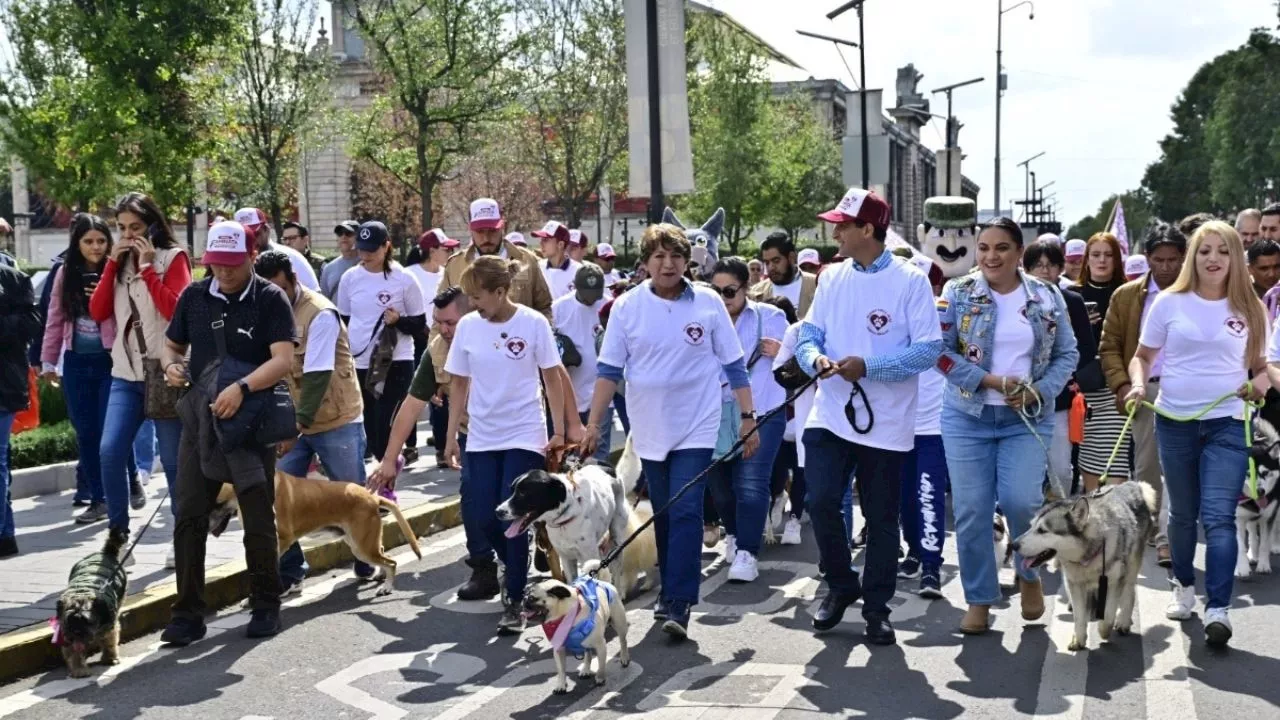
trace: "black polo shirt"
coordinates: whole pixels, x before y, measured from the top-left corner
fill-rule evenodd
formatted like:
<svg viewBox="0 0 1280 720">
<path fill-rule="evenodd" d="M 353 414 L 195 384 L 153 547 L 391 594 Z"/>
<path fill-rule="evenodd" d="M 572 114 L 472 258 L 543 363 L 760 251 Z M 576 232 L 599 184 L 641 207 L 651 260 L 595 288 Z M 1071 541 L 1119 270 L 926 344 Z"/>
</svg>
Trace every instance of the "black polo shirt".
<svg viewBox="0 0 1280 720">
<path fill-rule="evenodd" d="M 225 315 L 224 333 L 230 357 L 258 366 L 271 359 L 270 346 L 276 342 L 296 342 L 294 315 L 291 304 L 282 289 L 254 274 L 242 292 L 227 297 L 218 290 L 215 278 L 207 278 L 193 283 L 186 288 L 180 297 L 166 334 L 167 338 L 175 343 L 191 346 L 190 374 L 193 379 L 199 378 L 204 369 L 218 355 L 212 323 Z"/>
</svg>

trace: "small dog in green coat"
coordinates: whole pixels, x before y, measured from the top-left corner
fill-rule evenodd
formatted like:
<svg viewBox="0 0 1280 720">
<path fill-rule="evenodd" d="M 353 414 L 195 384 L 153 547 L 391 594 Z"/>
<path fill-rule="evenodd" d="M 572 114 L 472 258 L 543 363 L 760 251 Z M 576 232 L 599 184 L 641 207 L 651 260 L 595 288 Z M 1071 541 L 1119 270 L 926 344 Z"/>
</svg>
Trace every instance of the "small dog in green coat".
<svg viewBox="0 0 1280 720">
<path fill-rule="evenodd" d="M 60 646 L 71 677 L 80 678 L 90 675 L 86 662 L 87 657 L 101 650 L 101 665 L 119 664 L 118 648 L 120 631 L 119 622 L 120 610 L 126 595 L 127 577 L 123 562 L 123 549 L 129 537 L 128 531 L 112 530 L 101 552 L 92 553 L 76 563 L 71 570 L 68 586 L 57 601 L 53 643 Z"/>
</svg>

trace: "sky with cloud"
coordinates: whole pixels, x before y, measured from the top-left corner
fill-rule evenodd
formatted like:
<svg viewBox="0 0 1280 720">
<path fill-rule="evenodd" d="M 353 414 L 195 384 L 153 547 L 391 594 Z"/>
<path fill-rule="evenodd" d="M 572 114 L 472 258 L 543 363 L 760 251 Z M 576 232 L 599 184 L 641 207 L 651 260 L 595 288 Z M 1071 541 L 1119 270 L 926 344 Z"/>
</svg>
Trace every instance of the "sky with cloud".
<svg viewBox="0 0 1280 720">
<path fill-rule="evenodd" d="M 1277 25 L 1274 0 L 1034 0 L 1035 19 L 1030 21 L 1026 5 L 1004 15 L 1004 63 L 1009 80 L 1002 111 L 1002 206 L 1024 195 L 1024 172 L 1016 164 L 1042 151 L 1047 153 L 1031 165 L 1040 183 L 1056 182 L 1046 193 L 1057 193 L 1060 219 L 1067 225 L 1094 211 L 1107 195 L 1138 187 L 1145 167 L 1159 157 L 1158 141 L 1170 131 L 1169 109 L 1196 69 L 1214 57 L 1245 42 L 1252 27 Z M 894 106 L 896 69 L 911 62 L 924 77 L 918 89 L 927 95 L 932 89 L 982 76 L 986 82 L 954 91 L 954 111 L 964 124 L 959 141 L 967 156 L 962 170 L 981 186 L 982 207 L 992 207 L 994 182 L 996 26 L 998 0 L 866 0 L 865 9 L 868 88 L 885 88 L 885 108 Z M 799 77 L 835 78 L 856 88 L 832 44 L 797 36 L 800 29 L 857 40 L 858 25 L 855 11 L 829 22 L 824 15 L 844 3 L 836 0 L 702 0 L 732 16 L 806 69 Z M 934 149 L 943 146 L 943 120 L 922 131 L 922 140 Z M 945 95 L 933 96 L 932 112 L 945 115 Z M 858 72 L 857 49 L 843 48 L 850 67 Z M 1003 0 L 1006 8 L 1018 0 Z"/>
</svg>

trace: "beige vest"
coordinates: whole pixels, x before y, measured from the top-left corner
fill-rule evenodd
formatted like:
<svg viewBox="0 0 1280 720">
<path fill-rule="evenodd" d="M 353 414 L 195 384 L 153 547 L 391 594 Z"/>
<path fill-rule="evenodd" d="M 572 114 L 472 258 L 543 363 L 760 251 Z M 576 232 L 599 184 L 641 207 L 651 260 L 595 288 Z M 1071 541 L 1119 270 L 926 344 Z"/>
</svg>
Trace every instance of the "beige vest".
<svg viewBox="0 0 1280 720">
<path fill-rule="evenodd" d="M 508 259 L 518 261 L 523 265 L 523 269 L 513 280 L 509 293 L 510 301 L 529 307 L 551 319 L 552 296 L 544 274 L 539 264 L 539 258 L 530 251 L 504 240 L 502 245 L 506 251 Z M 476 258 L 478 252 L 474 244 L 464 251 L 460 251 L 451 256 L 445 265 L 441 288 L 460 286 L 463 272 Z"/>
<path fill-rule="evenodd" d="M 808 310 L 811 305 L 816 292 L 817 280 L 815 275 L 801 271 L 801 289 L 799 299 L 799 306 L 796 310 L 798 316 L 802 321 L 807 314 Z M 772 281 L 766 278 L 751 288 L 749 292 L 750 300 L 761 301 L 775 295 Z"/>
<path fill-rule="evenodd" d="M 314 435 L 346 425 L 361 417 L 363 413 L 362 395 L 359 387 L 353 358 L 350 352 L 347 329 L 339 320 L 339 335 L 334 361 L 334 368 L 328 387 L 311 425 L 300 432 L 304 435 Z M 337 314 L 335 306 L 321 294 L 300 285 L 294 305 L 295 320 L 299 335 L 291 371 L 286 380 L 295 403 L 301 402 L 301 388 L 310 324 L 321 312 L 332 311 Z"/>
<path fill-rule="evenodd" d="M 117 335 L 111 350 L 113 376 L 127 381 L 140 382 L 144 380 L 143 362 L 137 341 L 137 335 L 130 323 L 131 311 L 128 299 L 132 298 L 139 312 L 139 318 L 147 347 L 146 357 L 159 360 L 165 343 L 165 335 L 169 322 L 159 311 L 151 296 L 144 278 L 137 272 L 135 264 L 131 258 L 119 271 L 122 281 L 118 277 L 114 292 L 114 316 L 117 327 Z M 186 252 L 184 248 L 176 247 L 157 251 L 152 266 L 162 280 L 172 262 L 185 262 Z"/>
</svg>

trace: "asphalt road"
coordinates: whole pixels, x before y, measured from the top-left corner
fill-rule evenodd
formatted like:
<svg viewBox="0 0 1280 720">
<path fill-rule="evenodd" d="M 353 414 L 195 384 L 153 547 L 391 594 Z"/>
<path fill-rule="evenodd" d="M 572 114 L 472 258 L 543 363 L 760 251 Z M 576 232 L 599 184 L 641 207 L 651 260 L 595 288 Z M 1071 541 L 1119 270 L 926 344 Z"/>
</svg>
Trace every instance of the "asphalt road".
<svg viewBox="0 0 1280 720">
<path fill-rule="evenodd" d="M 204 719 L 367 718 L 603 718 L 643 712 L 646 718 L 749 718 L 871 717 L 879 719 L 1048 716 L 1062 718 L 1277 718 L 1280 695 L 1280 578 L 1264 577 L 1237 584 L 1232 648 L 1222 653 L 1206 650 L 1199 616 L 1180 626 L 1164 619 L 1167 579 L 1152 563 L 1142 577 L 1135 634 L 1102 644 L 1094 633 L 1089 653 L 1069 653 L 1070 619 L 1064 603 L 1051 599 L 1044 621 L 1027 625 L 1018 616 L 1017 599 L 995 613 L 995 628 L 989 635 L 963 638 L 954 631 L 964 611 L 953 552 L 948 555 L 943 600 L 928 602 L 903 589 L 894 603 L 899 646 L 881 648 L 863 644 L 861 618 L 853 611 L 834 632 L 815 637 L 808 627 L 819 586 L 813 544 L 765 549 L 761 577 L 754 585 L 728 585 L 712 551 L 689 641 L 675 644 L 653 624 L 650 592 L 628 602 L 633 663 L 625 671 L 611 658 L 606 688 L 576 681 L 570 664 L 570 695 L 551 695 L 555 667 L 541 629 L 531 628 L 518 638 L 495 638 L 497 602 L 468 604 L 453 600 L 453 590 L 465 580 L 460 529 L 428 539 L 425 560 L 402 564 L 398 593 L 381 599 L 342 570 L 309 580 L 304 595 L 286 604 L 284 634 L 262 643 L 243 638 L 247 613 L 227 611 L 213 621 L 209 637 L 186 649 L 161 649 L 155 634 L 124 646 L 122 664 L 88 680 L 69 680 L 62 669 L 0 688 L 0 717 L 40 719 L 200 718 Z M 1057 592 L 1057 578 L 1047 579 L 1047 590 Z"/>
</svg>

